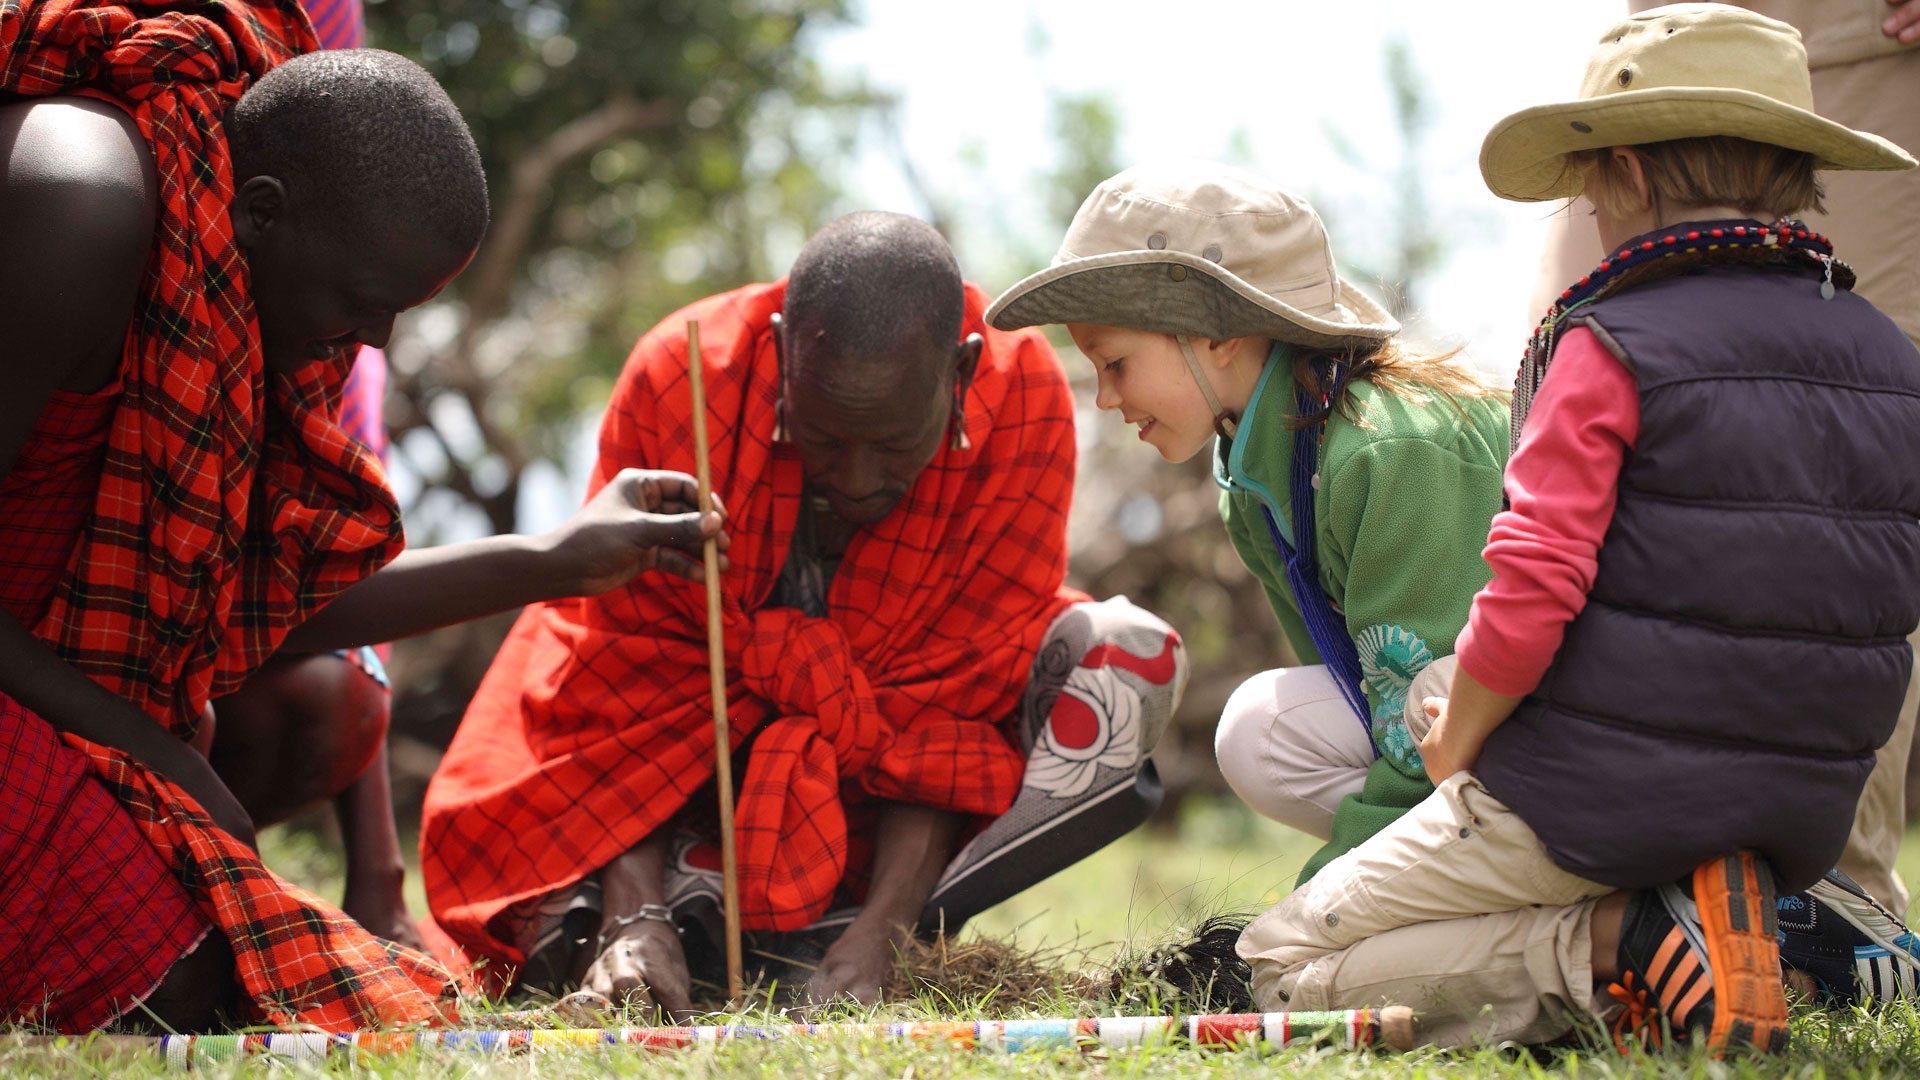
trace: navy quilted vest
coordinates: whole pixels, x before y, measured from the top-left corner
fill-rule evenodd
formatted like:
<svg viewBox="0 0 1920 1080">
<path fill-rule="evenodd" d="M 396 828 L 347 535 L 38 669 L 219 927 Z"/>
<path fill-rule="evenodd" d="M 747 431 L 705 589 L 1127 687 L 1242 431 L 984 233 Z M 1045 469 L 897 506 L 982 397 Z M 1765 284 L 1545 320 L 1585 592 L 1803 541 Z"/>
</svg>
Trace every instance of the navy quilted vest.
<svg viewBox="0 0 1920 1080">
<path fill-rule="evenodd" d="M 1632 288 L 1583 309 L 1579 317 L 1633 373 L 1641 396 L 1640 432 L 1620 477 L 1618 506 L 1603 543 L 1595 585 L 1541 685 L 1489 739 L 1475 769 L 1487 788 L 1533 827 L 1560 867 L 1586 878 L 1628 889 L 1682 878 L 1703 860 L 1737 848 L 1755 849 L 1771 861 L 1782 891 L 1803 889 L 1838 861 L 1875 751 L 1893 732 L 1913 658 L 1905 637 L 1920 621 L 1920 354 L 1888 318 L 1849 291 L 1822 300 L 1816 279 L 1798 271 L 1718 265 Z"/>
</svg>

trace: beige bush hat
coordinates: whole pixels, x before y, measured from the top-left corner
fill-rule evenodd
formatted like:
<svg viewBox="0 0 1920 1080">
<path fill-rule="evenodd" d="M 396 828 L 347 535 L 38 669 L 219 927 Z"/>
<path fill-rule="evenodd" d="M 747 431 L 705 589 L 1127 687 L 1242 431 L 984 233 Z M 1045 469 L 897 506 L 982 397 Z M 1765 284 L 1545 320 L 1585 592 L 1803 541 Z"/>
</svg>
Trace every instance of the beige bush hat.
<svg viewBox="0 0 1920 1080">
<path fill-rule="evenodd" d="M 1813 154 L 1822 169 L 1894 170 L 1914 167 L 1916 161 L 1891 141 L 1823 119 L 1814 112 L 1810 75 L 1801 36 L 1792 26 L 1736 7 L 1708 2 L 1651 8 L 1617 24 L 1604 35 L 1587 68 L 1578 100 L 1526 109 L 1499 121 L 1485 139 L 1479 160 L 1484 179 L 1495 195 L 1522 202 L 1578 196 L 1584 179 L 1564 162 L 1569 152 L 1704 136 L 1732 136 Z"/>
<path fill-rule="evenodd" d="M 1168 161 L 1130 168 L 1099 185 L 1077 211 L 1052 266 L 1022 280 L 1000 296 L 985 314 L 990 325 L 1003 330 L 1052 323 L 1088 323 L 1217 340 L 1253 336 L 1333 348 L 1357 338 L 1380 339 L 1400 330 L 1392 316 L 1338 275 L 1322 221 L 1308 203 L 1233 167 L 1202 161 Z"/>
</svg>

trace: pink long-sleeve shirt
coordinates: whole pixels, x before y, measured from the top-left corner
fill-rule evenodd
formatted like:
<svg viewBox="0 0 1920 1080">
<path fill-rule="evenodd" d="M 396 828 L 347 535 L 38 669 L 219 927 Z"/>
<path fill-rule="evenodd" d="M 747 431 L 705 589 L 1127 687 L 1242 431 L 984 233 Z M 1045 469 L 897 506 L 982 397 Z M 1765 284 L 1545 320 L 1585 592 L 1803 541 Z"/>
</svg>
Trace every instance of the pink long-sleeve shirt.
<svg viewBox="0 0 1920 1080">
<path fill-rule="evenodd" d="M 1599 550 L 1615 509 L 1620 471 L 1639 434 L 1639 396 L 1633 376 L 1587 328 L 1570 330 L 1557 344 L 1550 369 L 1532 405 L 1522 438 L 1508 465 L 1504 485 L 1510 508 L 1494 517 L 1484 556 L 1493 572 L 1490 582 L 1477 596 L 1456 647 L 1460 667 L 1487 688 L 1502 695 L 1521 696 L 1536 688 L 1563 640 L 1566 625 L 1583 609 L 1597 571 Z"/>
</svg>

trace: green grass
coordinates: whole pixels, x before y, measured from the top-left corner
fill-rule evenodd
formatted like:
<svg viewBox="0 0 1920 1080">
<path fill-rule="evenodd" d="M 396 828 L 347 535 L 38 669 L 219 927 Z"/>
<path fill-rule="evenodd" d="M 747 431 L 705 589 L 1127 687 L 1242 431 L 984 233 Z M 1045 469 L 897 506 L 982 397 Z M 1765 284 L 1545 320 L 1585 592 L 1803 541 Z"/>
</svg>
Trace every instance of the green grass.
<svg viewBox="0 0 1920 1080">
<path fill-rule="evenodd" d="M 1325 1078 L 1382 1074 L 1410 1077 L 1516 1078 L 1535 1077 L 1887 1077 L 1920 1075 L 1920 1014 L 1904 1003 L 1870 1012 L 1832 1013 L 1796 1009 L 1793 1050 L 1785 1057 L 1712 1062 L 1696 1051 L 1622 1057 L 1610 1049 L 1349 1054 L 1328 1048 L 1208 1052 L 1172 1045 L 1096 1054 L 1030 1052 L 1002 1055 L 864 1040 L 747 1043 L 661 1055 L 583 1050 L 522 1059 L 481 1059 L 450 1053 L 378 1061 L 350 1068 L 365 1075 L 399 1078 L 658 1076 L 925 1078 L 952 1076 L 1077 1077 L 1269 1076 L 1279 1072 Z M 1120 950 L 1163 942 L 1207 915 L 1229 910 L 1258 910 L 1277 900 L 1314 847 L 1307 839 L 1228 804 L 1195 805 L 1176 835 L 1143 831 L 990 911 L 961 935 L 1006 938 L 1073 966 L 1097 966 Z M 1075 1015 L 1095 1006 L 1070 991 L 1057 990 L 1023 1001 L 979 994 L 954 1000 L 932 990 L 873 1010 L 831 1009 L 809 1019 L 921 1020 Z M 144 1059 L 96 1063 L 73 1051 L 30 1049 L 0 1043 L 0 1080 L 31 1076 L 161 1075 L 164 1066 Z M 337 862 L 323 845 L 307 836 L 275 831 L 265 844 L 275 867 L 324 893 L 337 889 Z M 1901 866 L 1909 882 L 1920 876 L 1920 831 L 1910 835 Z M 275 1074 L 349 1070 L 337 1063 L 323 1070 L 301 1065 Z M 259 1072 L 259 1066 L 222 1065 L 212 1073 Z"/>
</svg>

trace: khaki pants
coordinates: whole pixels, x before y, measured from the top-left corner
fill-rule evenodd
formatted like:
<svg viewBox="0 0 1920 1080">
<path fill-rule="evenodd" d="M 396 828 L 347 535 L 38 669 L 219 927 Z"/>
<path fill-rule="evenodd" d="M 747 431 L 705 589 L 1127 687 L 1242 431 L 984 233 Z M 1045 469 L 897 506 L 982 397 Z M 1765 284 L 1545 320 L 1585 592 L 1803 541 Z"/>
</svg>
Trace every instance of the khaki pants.
<svg viewBox="0 0 1920 1080">
<path fill-rule="evenodd" d="M 1411 1005 L 1420 1016 L 1419 1039 L 1430 1045 L 1457 1046 L 1512 1040 L 1539 1042 L 1562 1036 L 1584 1020 L 1602 1019 L 1611 1011 L 1592 985 L 1590 928 L 1593 902 L 1614 889 L 1567 873 L 1555 865 L 1533 831 L 1468 773 L 1460 773 L 1386 829 L 1339 858 L 1244 931 L 1237 950 L 1252 966 L 1255 1003 L 1263 1010 L 1341 1009 L 1393 1004 Z"/>
<path fill-rule="evenodd" d="M 1884 905 L 1903 916 L 1911 904 L 1910 891 L 1894 870 L 1906 824 L 1906 791 L 1909 757 L 1915 742 L 1916 713 L 1920 713 L 1920 631 L 1911 638 L 1916 650 L 1916 662 L 1894 734 L 1879 751 L 1859 804 L 1847 846 L 1838 865 Z"/>
<path fill-rule="evenodd" d="M 1920 209 L 1920 170 L 1861 172 L 1828 171 L 1819 174 L 1826 191 L 1827 214 L 1806 214 L 1808 223 L 1833 238 L 1836 257 L 1852 265 L 1859 277 L 1855 291 L 1891 317 L 1909 337 L 1920 343 Z M 1920 153 L 1920 110 L 1913 107 L 1920 92 L 1920 48 L 1910 48 L 1895 54 L 1813 70 L 1814 105 L 1821 115 L 1888 138 L 1912 153 Z"/>
</svg>

